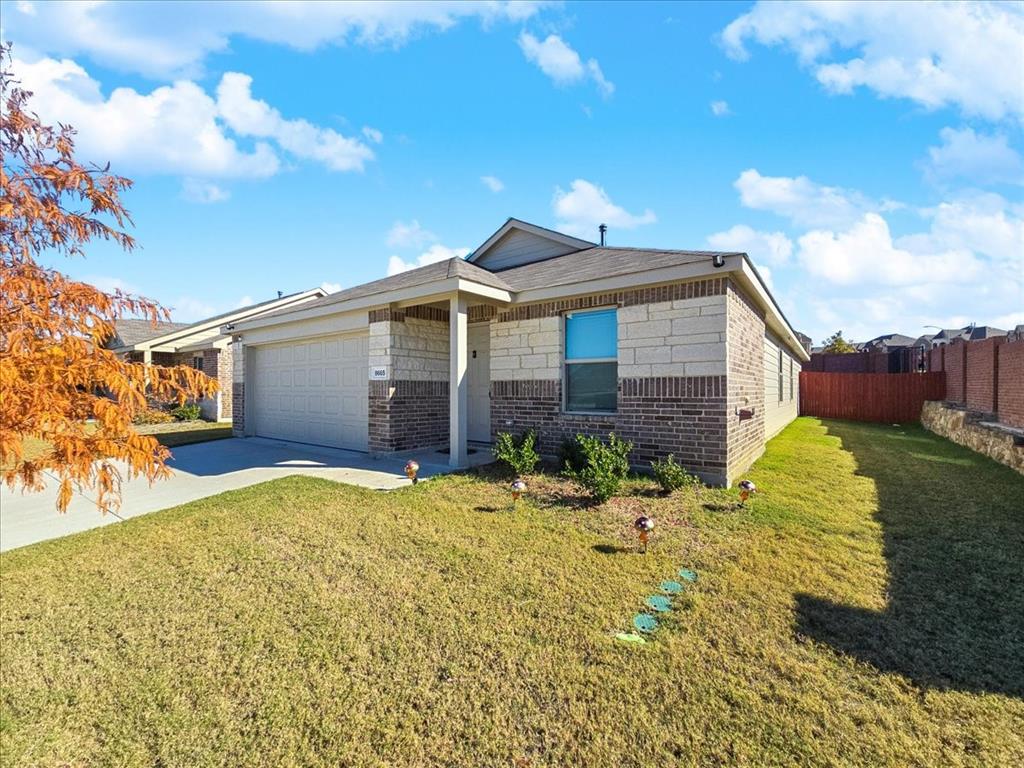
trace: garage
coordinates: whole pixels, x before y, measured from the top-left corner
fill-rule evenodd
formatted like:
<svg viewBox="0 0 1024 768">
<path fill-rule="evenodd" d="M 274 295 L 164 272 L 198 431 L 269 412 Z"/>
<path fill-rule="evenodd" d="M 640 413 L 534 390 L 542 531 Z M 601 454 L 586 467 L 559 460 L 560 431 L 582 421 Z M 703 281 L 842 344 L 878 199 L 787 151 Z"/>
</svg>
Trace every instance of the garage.
<svg viewBox="0 0 1024 768">
<path fill-rule="evenodd" d="M 246 354 L 252 356 L 249 370 L 253 386 L 246 405 L 252 409 L 256 436 L 362 451 L 368 450 L 368 335 L 362 333 L 308 339 L 279 344 L 249 347 Z"/>
</svg>

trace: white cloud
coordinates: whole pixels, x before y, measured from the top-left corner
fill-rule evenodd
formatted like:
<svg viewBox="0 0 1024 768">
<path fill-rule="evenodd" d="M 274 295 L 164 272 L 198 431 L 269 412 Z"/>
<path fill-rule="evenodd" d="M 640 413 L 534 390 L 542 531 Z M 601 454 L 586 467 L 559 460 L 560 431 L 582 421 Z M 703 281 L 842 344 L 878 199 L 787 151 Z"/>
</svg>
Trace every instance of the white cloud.
<svg viewBox="0 0 1024 768">
<path fill-rule="evenodd" d="M 728 230 L 710 235 L 706 240 L 713 249 L 724 251 L 739 251 L 747 253 L 757 264 L 768 264 L 780 267 L 788 262 L 793 250 L 793 242 L 782 232 L 764 232 L 755 230 L 746 225 L 736 225 Z"/>
<path fill-rule="evenodd" d="M 647 208 L 642 214 L 633 214 L 613 203 L 603 188 L 584 179 L 576 179 L 571 184 L 571 189 L 567 192 L 556 186 L 553 202 L 553 209 L 558 221 L 558 228 L 562 231 L 592 240 L 596 237 L 599 224 L 603 223 L 612 228 L 629 229 L 656 222 L 657 218 L 654 212 Z"/>
<path fill-rule="evenodd" d="M 220 114 L 231 129 L 241 136 L 273 139 L 284 149 L 298 157 L 316 160 L 337 171 L 362 171 L 366 161 L 374 159 L 373 151 L 358 140 L 346 137 L 331 129 L 320 128 L 303 119 L 284 119 L 279 112 L 264 101 L 255 99 L 251 95 L 252 78 L 242 73 L 228 72 L 222 78 L 217 90 L 217 103 Z"/>
<path fill-rule="evenodd" d="M 251 296 L 247 294 L 243 296 L 235 303 L 234 308 L 238 309 L 250 306 L 256 303 Z"/>
<path fill-rule="evenodd" d="M 341 290 L 342 286 L 340 283 L 323 282 L 320 287 L 323 290 L 328 293 L 335 293 Z"/>
<path fill-rule="evenodd" d="M 713 114 L 718 117 L 727 116 L 731 114 L 730 108 L 727 102 L 723 100 L 715 100 L 710 103 L 710 107 Z"/>
<path fill-rule="evenodd" d="M 64 122 L 77 128 L 76 146 L 79 156 L 100 165 L 110 161 L 117 171 L 135 171 L 215 177 L 265 177 L 277 172 L 280 160 L 266 142 L 257 142 L 251 151 L 241 148 L 219 119 L 218 105 L 197 83 L 182 81 L 142 94 L 130 88 L 117 88 L 105 99 L 98 84 L 74 61 L 44 58 L 31 64 L 15 59 L 11 67 L 25 89 L 35 92 L 29 104 L 47 123 Z"/>
<path fill-rule="evenodd" d="M 1024 278 L 1024 205 L 1008 203 L 1001 195 L 990 193 L 966 195 L 921 211 L 931 222 L 929 233 L 902 237 L 899 242 L 907 247 L 933 250 L 941 246 L 973 250 L 998 262 L 1015 266 L 1019 279 Z"/>
<path fill-rule="evenodd" d="M 846 226 L 858 220 L 865 212 L 892 209 L 896 204 L 874 203 L 858 192 L 820 185 L 805 176 L 791 177 L 773 177 L 763 176 L 755 169 L 749 169 L 742 172 L 734 183 L 744 206 L 758 210 L 766 210 L 791 219 L 797 226 Z"/>
<path fill-rule="evenodd" d="M 432 232 L 423 228 L 416 219 L 408 223 L 396 221 L 387 234 L 386 242 L 389 247 L 396 248 L 422 248 L 428 244 L 437 241 L 437 236 Z"/>
<path fill-rule="evenodd" d="M 363 126 L 362 133 L 365 138 L 372 143 L 379 144 L 383 142 L 383 133 L 378 129 L 368 126 Z"/>
<path fill-rule="evenodd" d="M 1024 48 L 1024 17 L 1018 4 L 987 2 L 900 3 L 892 2 L 760 2 L 726 27 L 721 38 L 729 55 L 740 60 L 748 57 L 745 42 L 784 46 L 794 52 L 802 65 L 812 69 L 818 81 L 830 92 L 848 94 L 859 86 L 868 87 L 882 97 L 907 98 L 929 109 L 953 105 L 965 113 L 995 120 L 1009 116 L 1024 121 L 1024 73 L 1020 53 Z"/>
<path fill-rule="evenodd" d="M 559 86 L 566 86 L 578 83 L 589 77 L 596 85 L 603 96 L 610 97 L 615 89 L 615 85 L 606 79 L 597 60 L 592 58 L 584 64 L 579 54 L 558 35 L 552 34 L 542 41 L 524 30 L 517 41 L 527 60 L 535 64 Z"/>
<path fill-rule="evenodd" d="M 772 270 L 763 264 L 760 264 L 755 267 L 770 292 L 774 292 L 775 290 Z"/>
<path fill-rule="evenodd" d="M 230 193 L 214 183 L 189 177 L 184 179 L 182 185 L 182 195 L 185 200 L 202 204 L 208 204 L 226 201 L 230 198 Z"/>
<path fill-rule="evenodd" d="M 64 56 L 84 55 L 106 66 L 158 78 L 196 77 L 202 74 L 202 61 L 210 54 L 229 50 L 232 38 L 242 37 L 310 52 L 324 46 L 351 43 L 370 46 L 399 46 L 418 35 L 449 29 L 465 19 L 478 19 L 485 25 L 501 21 L 521 22 L 533 16 L 543 4 L 501 1 L 474 3 L 445 0 L 438 2 L 360 2 L 194 3 L 189 6 L 187 24 L 182 21 L 180 8 L 172 4 L 108 2 L 44 3 L 30 5 L 37 13 L 6 14 L 4 36 L 41 51 Z"/>
<path fill-rule="evenodd" d="M 501 192 L 504 188 L 504 184 L 501 180 L 494 176 L 488 175 L 480 177 L 481 182 L 492 192 L 496 193 Z"/>
<path fill-rule="evenodd" d="M 168 305 L 174 322 L 195 322 L 215 315 L 225 310 L 206 301 L 190 296 L 182 296 Z"/>
<path fill-rule="evenodd" d="M 20 13 L 31 16 L 36 16 L 36 9 L 34 3 L 27 0 L 18 0 L 16 4 L 16 8 Z"/>
<path fill-rule="evenodd" d="M 981 265 L 970 250 L 955 247 L 911 249 L 924 243 L 902 241 L 898 244 L 894 243 L 887 223 L 879 214 L 869 213 L 847 231 L 814 230 L 800 237 L 798 257 L 804 268 L 809 274 L 824 278 L 828 282 L 845 285 L 909 285 L 925 282 L 968 282 L 980 275 Z"/>
<path fill-rule="evenodd" d="M 988 135 L 975 132 L 970 126 L 959 130 L 947 127 L 940 131 L 941 146 L 928 147 L 928 159 L 925 166 L 926 175 L 937 182 L 961 177 L 974 184 L 998 183 L 1003 182 L 1024 184 L 1024 168 L 1019 154 L 1011 148 L 1005 135 Z"/>
<path fill-rule="evenodd" d="M 417 257 L 415 261 L 406 261 L 397 255 L 393 255 L 389 258 L 387 272 L 388 276 L 390 276 L 413 269 L 453 258 L 463 258 L 471 252 L 471 248 L 450 248 L 440 244 L 435 244 Z"/>
</svg>

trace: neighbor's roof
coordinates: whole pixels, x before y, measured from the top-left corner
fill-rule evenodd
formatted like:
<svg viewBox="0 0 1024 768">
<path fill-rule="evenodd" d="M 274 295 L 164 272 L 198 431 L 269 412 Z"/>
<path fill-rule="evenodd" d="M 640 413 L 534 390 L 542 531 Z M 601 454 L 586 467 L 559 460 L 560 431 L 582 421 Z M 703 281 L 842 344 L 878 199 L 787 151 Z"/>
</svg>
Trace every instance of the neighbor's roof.
<svg viewBox="0 0 1024 768">
<path fill-rule="evenodd" d="M 482 285 L 507 291 L 513 290 L 503 277 L 468 262 L 461 258 L 455 257 L 449 259 L 420 267 L 333 293 L 316 300 L 304 303 L 300 306 L 284 308 L 261 316 L 259 320 L 341 303 L 377 294 L 408 288 L 457 277 L 472 281 Z"/>
<path fill-rule="evenodd" d="M 737 252 L 692 251 L 602 247 L 598 246 L 556 257 L 503 270 L 496 273 L 516 292 L 537 288 L 578 283 L 586 281 L 711 260 L 714 255 L 732 256 L 741 255 Z"/>
<path fill-rule="evenodd" d="M 107 345 L 110 348 L 126 347 L 164 335 L 172 331 L 186 328 L 191 324 L 174 322 L 158 322 L 154 324 L 151 320 L 135 318 L 116 319 L 114 323 L 115 335 L 108 340 Z"/>
<path fill-rule="evenodd" d="M 892 333 L 876 337 L 864 343 L 866 345 L 871 345 L 883 343 L 887 346 L 894 347 L 904 347 L 913 346 L 916 340 L 914 338 L 898 333 Z"/>
</svg>

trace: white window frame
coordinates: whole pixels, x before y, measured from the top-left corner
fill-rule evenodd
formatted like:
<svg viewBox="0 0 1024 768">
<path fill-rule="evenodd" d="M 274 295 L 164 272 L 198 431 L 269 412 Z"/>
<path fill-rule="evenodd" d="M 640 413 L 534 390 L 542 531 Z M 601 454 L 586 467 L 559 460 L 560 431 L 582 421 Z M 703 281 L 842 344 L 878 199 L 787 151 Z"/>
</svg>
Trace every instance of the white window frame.
<svg viewBox="0 0 1024 768">
<path fill-rule="evenodd" d="M 562 392 L 562 412 L 569 415 L 611 416 L 618 413 L 618 335 L 618 327 L 617 306 L 603 306 L 584 309 L 567 311 L 562 314 L 561 327 L 562 366 L 561 374 Z M 568 366 L 589 363 L 615 363 L 616 369 L 615 409 L 610 411 L 596 410 L 569 410 Z M 582 358 L 569 361 L 567 357 L 567 340 L 568 320 L 573 316 L 608 310 L 615 311 L 616 325 L 616 355 L 612 357 Z"/>
</svg>

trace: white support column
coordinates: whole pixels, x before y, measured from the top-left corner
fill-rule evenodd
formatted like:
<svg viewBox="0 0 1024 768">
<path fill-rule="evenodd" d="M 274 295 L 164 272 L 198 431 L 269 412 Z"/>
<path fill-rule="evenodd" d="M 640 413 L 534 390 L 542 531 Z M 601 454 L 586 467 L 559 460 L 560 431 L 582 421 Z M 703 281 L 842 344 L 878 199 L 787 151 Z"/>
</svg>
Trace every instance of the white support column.
<svg viewBox="0 0 1024 768">
<path fill-rule="evenodd" d="M 145 349 L 143 352 L 143 360 L 145 368 L 145 378 L 146 388 L 148 392 L 150 381 L 150 369 L 152 365 L 152 349 Z"/>
<path fill-rule="evenodd" d="M 450 467 L 458 468 L 467 466 L 468 380 L 467 376 L 468 356 L 468 317 L 467 300 L 463 295 L 456 293 L 450 297 L 450 374 L 449 379 L 450 415 Z"/>
</svg>

